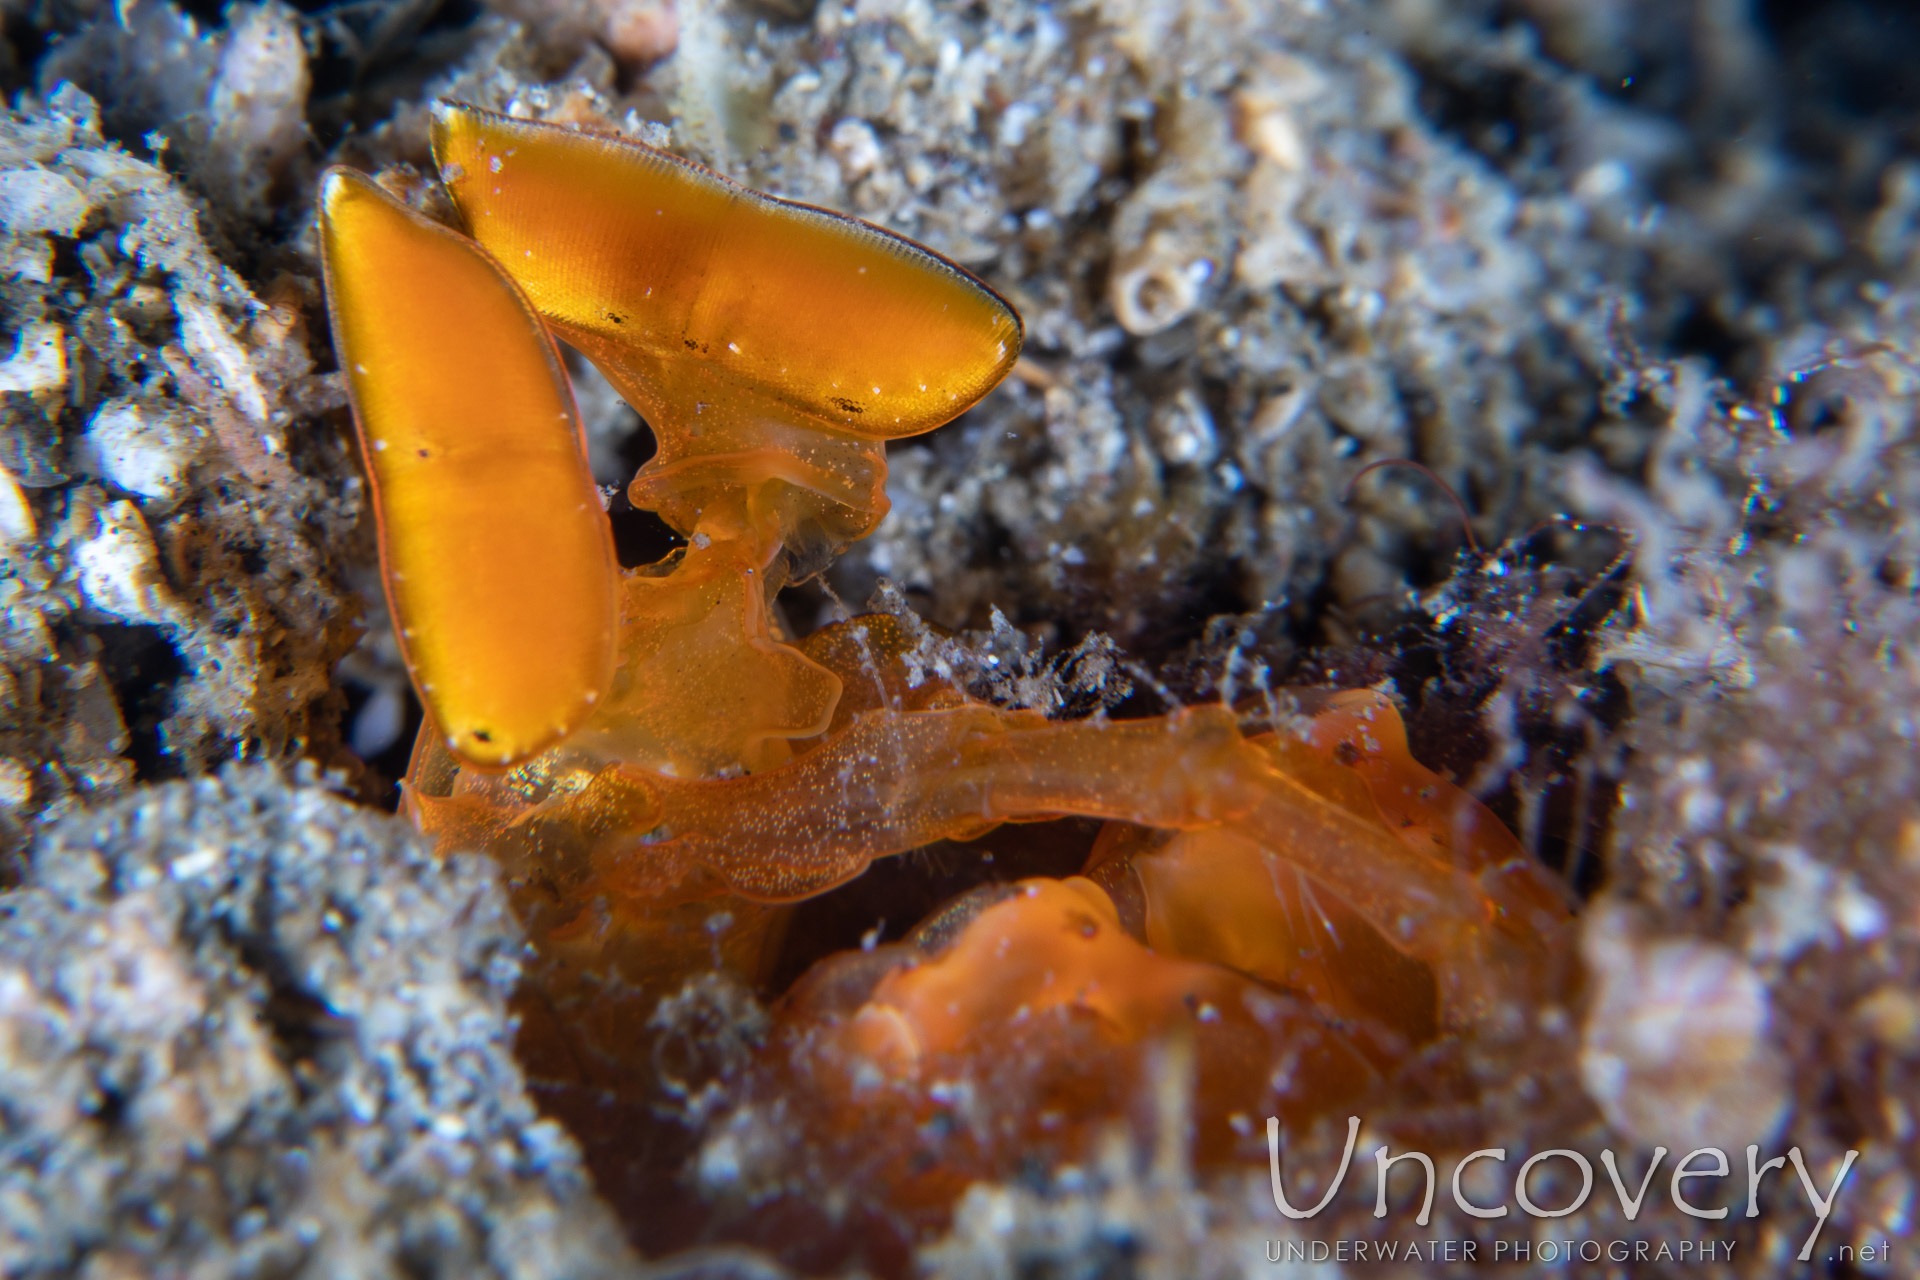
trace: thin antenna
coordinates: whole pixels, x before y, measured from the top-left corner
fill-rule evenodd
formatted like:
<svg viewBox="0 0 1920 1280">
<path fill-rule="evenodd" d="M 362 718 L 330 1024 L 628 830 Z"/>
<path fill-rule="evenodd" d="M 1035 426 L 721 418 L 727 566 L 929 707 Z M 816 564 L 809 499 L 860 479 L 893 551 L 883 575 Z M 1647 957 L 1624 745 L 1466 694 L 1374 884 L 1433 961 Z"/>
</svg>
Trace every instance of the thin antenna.
<svg viewBox="0 0 1920 1280">
<path fill-rule="evenodd" d="M 1375 461 L 1364 467 L 1353 476 L 1342 496 L 1342 504 L 1349 502 L 1359 481 L 1372 472 L 1389 466 L 1403 466 L 1417 470 L 1433 482 L 1446 496 L 1458 512 L 1467 544 L 1476 558 L 1484 558 L 1484 553 L 1475 536 L 1468 511 L 1458 493 L 1435 472 L 1424 464 L 1411 459 L 1394 458 Z"/>
</svg>

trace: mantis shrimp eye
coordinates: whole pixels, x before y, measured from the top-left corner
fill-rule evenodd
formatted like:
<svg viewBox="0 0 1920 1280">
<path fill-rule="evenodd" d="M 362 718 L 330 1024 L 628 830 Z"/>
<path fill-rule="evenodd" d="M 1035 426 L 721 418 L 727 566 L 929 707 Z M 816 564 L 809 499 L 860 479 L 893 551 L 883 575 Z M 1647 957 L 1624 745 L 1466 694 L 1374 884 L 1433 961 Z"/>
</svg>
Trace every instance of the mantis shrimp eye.
<svg viewBox="0 0 1920 1280">
<path fill-rule="evenodd" d="M 614 659 L 616 571 L 610 532 L 585 462 L 578 418 L 555 348 L 514 283 L 477 244 L 411 211 L 359 174 L 335 168 L 322 180 L 320 234 L 336 344 L 345 371 L 379 517 L 383 575 L 403 651 L 429 715 L 452 751 L 470 765 L 504 768 L 542 751 L 578 725 L 607 688 Z"/>
</svg>

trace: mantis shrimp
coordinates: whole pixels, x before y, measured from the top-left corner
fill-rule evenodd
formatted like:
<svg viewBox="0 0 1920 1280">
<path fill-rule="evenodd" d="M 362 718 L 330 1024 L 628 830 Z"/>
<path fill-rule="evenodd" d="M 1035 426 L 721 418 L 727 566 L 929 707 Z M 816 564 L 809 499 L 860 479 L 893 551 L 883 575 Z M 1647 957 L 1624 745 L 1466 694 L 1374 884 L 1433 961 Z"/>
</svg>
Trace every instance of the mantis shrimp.
<svg viewBox="0 0 1920 1280">
<path fill-rule="evenodd" d="M 432 120 L 434 158 L 460 227 L 434 221 L 354 171 L 331 169 L 320 187 L 321 242 L 334 331 L 373 488 L 386 593 L 426 718 L 404 786 L 407 812 L 444 847 L 486 849 L 512 876 L 537 945 L 564 966 L 612 968 L 654 992 L 714 963 L 763 977 L 784 907 L 857 878 L 875 858 L 1066 814 L 1107 823 L 1082 874 L 970 897 L 892 948 L 824 961 L 782 1006 L 838 1104 L 856 1108 L 877 1079 L 926 1110 L 925 1087 L 955 1055 L 981 1054 L 1028 1018 L 1064 1017 L 1108 1053 L 1180 1033 L 1195 1036 L 1202 1070 L 1297 1117 L 1334 1105 L 1425 1039 L 1512 1019 L 1563 973 L 1567 911 L 1562 893 L 1477 801 L 1412 760 L 1392 701 L 1374 691 L 1301 695 L 1280 722 L 1231 705 L 1191 705 L 1154 718 L 1061 720 L 984 703 L 926 670 L 927 626 L 889 613 L 855 617 L 799 638 L 785 633 L 770 602 L 885 518 L 885 443 L 938 428 L 983 398 L 1015 365 L 1024 333 L 1012 305 L 951 261 L 868 223 L 752 191 L 668 153 L 617 137 L 437 103 Z M 687 540 L 662 562 L 619 567 L 555 338 L 582 351 L 651 425 L 659 446 L 628 492 Z M 954 1194 L 951 1175 L 901 1174 L 926 1204 Z M 715 937 L 716 903 L 736 927 Z M 1082 1089 L 1083 1111 L 1113 1103 Z"/>
</svg>

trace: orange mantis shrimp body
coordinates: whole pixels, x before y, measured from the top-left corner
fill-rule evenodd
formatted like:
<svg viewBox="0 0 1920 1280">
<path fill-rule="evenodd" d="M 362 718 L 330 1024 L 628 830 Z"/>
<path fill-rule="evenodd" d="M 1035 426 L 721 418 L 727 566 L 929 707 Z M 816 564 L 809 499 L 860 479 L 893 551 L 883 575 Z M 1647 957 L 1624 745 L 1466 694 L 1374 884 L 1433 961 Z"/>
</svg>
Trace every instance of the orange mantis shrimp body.
<svg viewBox="0 0 1920 1280">
<path fill-rule="evenodd" d="M 508 869 L 538 947 L 576 983 L 550 989 L 560 1020 L 584 1014 L 586 974 L 611 974 L 649 1001 L 715 964 L 762 979 L 792 902 L 841 886 L 879 858 L 1010 823 L 1073 815 L 1109 822 L 1082 875 L 969 898 L 894 946 L 825 961 L 777 1010 L 779 1079 L 811 1097 L 825 1126 L 873 1124 L 903 1135 L 872 1168 L 876 1196 L 937 1214 L 968 1177 L 991 1175 L 1044 1128 L 1063 1157 L 1116 1114 L 1148 1046 L 1184 1035 L 1198 1059 L 1202 1105 L 1199 1150 L 1223 1158 L 1247 1147 L 1246 1115 L 1304 1118 L 1349 1101 L 1423 1041 L 1505 1018 L 1559 979 L 1566 908 L 1552 884 L 1481 805 L 1412 760 L 1393 704 L 1369 691 L 1326 696 L 1251 737 L 1234 707 L 1195 705 L 1155 719 L 1061 721 L 980 703 L 915 660 L 925 633 L 884 614 L 852 619 L 798 640 L 781 633 L 768 602 L 884 518 L 885 441 L 932 430 L 978 401 L 1010 371 L 1022 341 L 1019 318 L 999 295 L 937 255 L 867 224 L 749 191 L 665 153 L 626 141 L 439 104 L 434 151 L 465 235 L 418 215 L 368 180 L 337 169 L 322 184 L 321 233 L 336 337 L 376 494 L 387 591 L 427 717 L 406 786 L 409 812 L 447 847 L 486 848 Z M 645 417 L 660 443 L 629 495 L 689 539 L 657 565 L 620 571 L 581 451 L 578 420 L 549 334 L 578 346 Z M 914 1135 L 966 1063 L 1002 1067 L 1004 1119 L 922 1152 Z M 589 1037 L 606 1046 L 638 1033 L 602 1024 Z"/>
</svg>

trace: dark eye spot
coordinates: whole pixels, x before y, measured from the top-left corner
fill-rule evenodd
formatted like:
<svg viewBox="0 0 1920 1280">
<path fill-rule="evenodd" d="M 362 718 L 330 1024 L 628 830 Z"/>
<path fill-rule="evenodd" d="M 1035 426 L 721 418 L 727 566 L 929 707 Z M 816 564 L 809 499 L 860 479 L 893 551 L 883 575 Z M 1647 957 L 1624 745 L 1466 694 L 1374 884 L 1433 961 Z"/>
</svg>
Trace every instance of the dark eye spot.
<svg viewBox="0 0 1920 1280">
<path fill-rule="evenodd" d="M 417 451 L 419 457 L 425 458 L 430 456 L 429 450 L 425 448 L 419 448 Z"/>
<path fill-rule="evenodd" d="M 1358 765 L 1362 758 L 1362 752 L 1352 741 L 1343 740 L 1334 747 L 1334 758 L 1343 765 L 1350 766 Z"/>
<path fill-rule="evenodd" d="M 493 740 L 492 735 L 489 731 L 482 729 L 476 729 L 472 731 L 472 736 L 477 742 L 484 743 L 489 743 Z"/>
<path fill-rule="evenodd" d="M 625 323 L 626 316 L 610 311 L 606 313 L 609 320 L 616 325 L 621 325 Z"/>
</svg>

